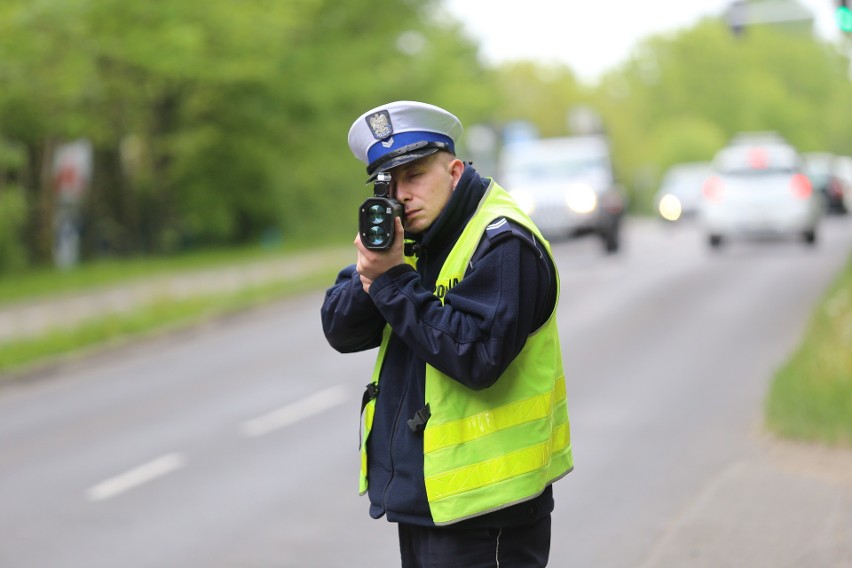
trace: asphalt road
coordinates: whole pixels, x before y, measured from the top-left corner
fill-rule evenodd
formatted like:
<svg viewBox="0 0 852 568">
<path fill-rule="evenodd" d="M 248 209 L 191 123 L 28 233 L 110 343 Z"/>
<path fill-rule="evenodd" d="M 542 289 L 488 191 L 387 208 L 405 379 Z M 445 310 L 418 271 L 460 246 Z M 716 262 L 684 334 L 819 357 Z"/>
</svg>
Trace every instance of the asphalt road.
<svg viewBox="0 0 852 568">
<path fill-rule="evenodd" d="M 357 496 L 358 411 L 362 387 L 368 381 L 374 353 L 341 356 L 326 346 L 319 324 L 320 291 L 180 332 L 71 360 L 0 387 L 0 567 L 369 567 L 398 565 L 395 526 L 368 518 L 366 499 Z M 626 229 L 623 254 L 605 258 L 594 240 L 554 244 L 563 284 L 559 314 L 566 367 L 576 470 L 556 485 L 551 565 L 556 567 L 781 566 L 848 566 L 852 558 L 852 468 L 846 469 L 848 454 L 776 443 L 761 430 L 761 404 L 772 373 L 796 345 L 815 304 L 852 249 L 852 218 L 830 219 L 814 249 L 798 243 L 738 243 L 713 255 L 695 230 L 636 222 Z"/>
</svg>

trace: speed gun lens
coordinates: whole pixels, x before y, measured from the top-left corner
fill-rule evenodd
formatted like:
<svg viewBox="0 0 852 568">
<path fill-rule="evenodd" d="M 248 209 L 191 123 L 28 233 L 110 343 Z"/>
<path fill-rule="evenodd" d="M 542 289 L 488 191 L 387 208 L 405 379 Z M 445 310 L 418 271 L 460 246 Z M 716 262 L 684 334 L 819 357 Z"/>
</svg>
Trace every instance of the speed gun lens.
<svg viewBox="0 0 852 568">
<path fill-rule="evenodd" d="M 368 234 L 368 243 L 374 247 L 380 247 L 385 244 L 387 238 L 387 234 L 384 229 L 380 226 L 374 226 L 369 229 Z"/>
<path fill-rule="evenodd" d="M 379 204 L 375 204 L 370 206 L 368 210 L 368 215 L 370 223 L 378 224 L 382 223 L 385 219 L 386 213 L 387 215 L 386 209 Z"/>
</svg>

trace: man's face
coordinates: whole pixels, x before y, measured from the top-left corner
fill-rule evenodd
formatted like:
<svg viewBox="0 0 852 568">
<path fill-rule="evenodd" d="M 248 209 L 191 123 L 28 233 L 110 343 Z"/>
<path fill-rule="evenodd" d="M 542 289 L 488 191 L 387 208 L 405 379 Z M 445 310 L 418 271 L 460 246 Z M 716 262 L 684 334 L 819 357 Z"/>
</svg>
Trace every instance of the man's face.
<svg viewBox="0 0 852 568">
<path fill-rule="evenodd" d="M 398 166 L 390 171 L 392 178 L 391 188 L 392 194 L 404 207 L 403 227 L 409 232 L 419 234 L 427 230 L 437 218 L 448 202 L 464 168 L 463 163 L 450 154 L 443 152 L 438 152 L 429 156 Z"/>
</svg>

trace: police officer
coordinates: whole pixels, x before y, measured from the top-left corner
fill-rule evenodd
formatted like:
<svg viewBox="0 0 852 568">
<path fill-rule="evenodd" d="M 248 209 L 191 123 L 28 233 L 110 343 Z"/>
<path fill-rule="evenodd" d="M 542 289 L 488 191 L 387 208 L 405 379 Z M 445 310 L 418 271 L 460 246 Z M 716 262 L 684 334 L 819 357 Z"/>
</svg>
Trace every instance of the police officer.
<svg viewBox="0 0 852 568">
<path fill-rule="evenodd" d="M 420 102 L 397 101 L 372 109 L 353 122 L 348 139 L 353 154 L 365 163 L 371 180 L 380 172 L 390 172 L 392 196 L 402 204 L 405 213 L 396 222 L 395 240 L 387 250 L 370 250 L 356 236 L 357 264 L 344 268 L 325 297 L 321 312 L 324 332 L 332 348 L 344 353 L 379 348 L 374 373 L 362 399 L 361 492 L 369 494 L 370 516 L 398 523 L 402 567 L 539 567 L 548 564 L 553 503 L 552 484 L 573 468 L 561 353 L 556 321 L 559 280 L 549 245 L 504 189 L 455 157 L 455 146 L 462 133 L 461 121 L 444 109 Z"/>
</svg>

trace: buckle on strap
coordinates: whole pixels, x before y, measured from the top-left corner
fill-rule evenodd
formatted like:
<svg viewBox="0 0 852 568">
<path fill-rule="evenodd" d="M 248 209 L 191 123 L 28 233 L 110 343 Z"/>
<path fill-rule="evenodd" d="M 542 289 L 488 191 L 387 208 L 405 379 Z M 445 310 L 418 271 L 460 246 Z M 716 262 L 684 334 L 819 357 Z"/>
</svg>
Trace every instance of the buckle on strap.
<svg viewBox="0 0 852 568">
<path fill-rule="evenodd" d="M 423 430 L 431 415 L 429 404 L 427 403 L 425 407 L 417 411 L 413 417 L 407 421 L 408 427 L 415 433 L 423 431 Z"/>
<path fill-rule="evenodd" d="M 417 256 L 419 257 L 422 253 L 422 244 L 418 242 L 414 241 L 404 241 L 404 255 L 409 257 L 413 256 Z"/>
<path fill-rule="evenodd" d="M 358 448 L 360 450 L 364 441 L 365 420 L 364 411 L 368 403 L 378 397 L 379 389 L 378 384 L 370 382 L 366 387 L 362 397 L 360 416 L 359 437 L 359 443 Z"/>
<path fill-rule="evenodd" d="M 379 388 L 377 384 L 371 382 L 366 386 L 362 397 L 361 408 L 360 412 L 363 414 L 363 412 L 369 402 L 377 397 L 379 392 Z"/>
</svg>

